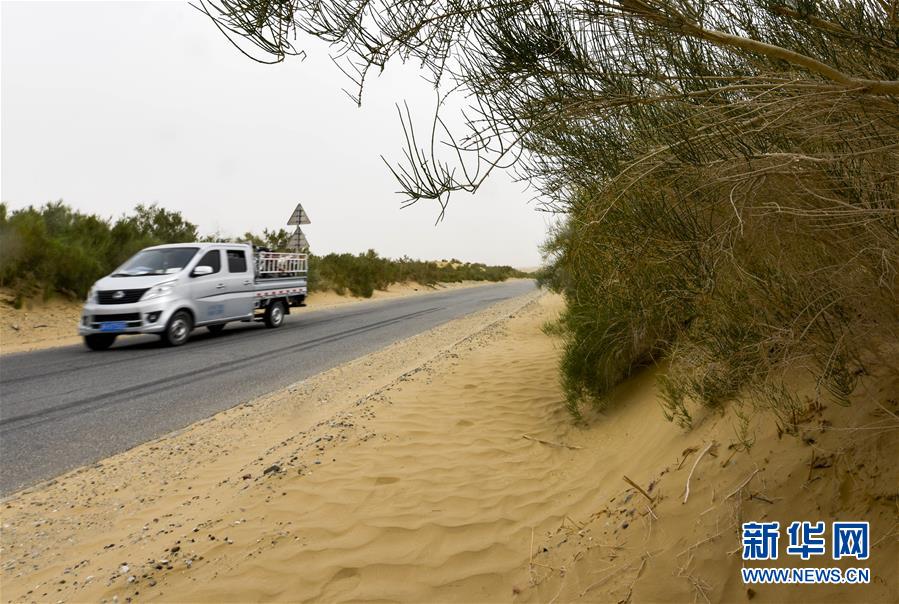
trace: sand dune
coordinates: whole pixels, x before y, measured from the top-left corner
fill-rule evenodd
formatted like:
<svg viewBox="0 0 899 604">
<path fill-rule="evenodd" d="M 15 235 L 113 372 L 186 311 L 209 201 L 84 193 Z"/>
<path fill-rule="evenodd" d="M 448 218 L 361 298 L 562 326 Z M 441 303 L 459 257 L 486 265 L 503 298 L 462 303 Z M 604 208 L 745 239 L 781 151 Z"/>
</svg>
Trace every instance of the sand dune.
<svg viewBox="0 0 899 604">
<path fill-rule="evenodd" d="M 733 416 L 710 414 L 688 433 L 663 419 L 650 371 L 622 385 L 610 410 L 585 426 L 574 426 L 563 408 L 556 374 L 557 344 L 540 327 L 560 309 L 560 300 L 547 295 L 519 309 L 521 299 L 449 324 L 254 403 L 3 502 L 3 600 L 123 601 L 127 598 L 156 601 L 654 602 L 659 601 L 830 601 L 897 601 L 896 487 L 899 422 L 894 425 L 896 383 L 881 376 L 872 378 L 862 395 L 892 409 L 885 414 L 873 405 L 821 410 L 804 424 L 802 438 L 778 437 L 766 417 L 755 427 L 755 445 L 748 451 L 736 449 Z M 869 563 L 876 577 L 870 586 L 747 589 L 739 580 L 739 518 L 824 519 L 870 519 L 875 546 Z M 876 427 L 864 432 L 828 431 L 823 414 L 837 425 Z M 686 477 L 696 462 L 689 501 L 682 503 Z M 622 479 L 625 475 L 649 493 L 652 503 Z M 811 452 L 830 459 L 829 465 L 809 463 Z"/>
</svg>

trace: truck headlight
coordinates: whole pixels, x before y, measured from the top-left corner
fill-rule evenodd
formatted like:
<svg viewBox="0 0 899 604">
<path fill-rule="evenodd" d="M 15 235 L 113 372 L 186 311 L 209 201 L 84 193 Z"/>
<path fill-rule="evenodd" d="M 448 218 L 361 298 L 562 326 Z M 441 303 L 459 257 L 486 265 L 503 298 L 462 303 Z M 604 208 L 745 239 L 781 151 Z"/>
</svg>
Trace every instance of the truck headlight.
<svg viewBox="0 0 899 604">
<path fill-rule="evenodd" d="M 86 304 L 97 304 L 97 291 L 93 286 L 89 291 L 87 297 L 85 301 Z"/>
<path fill-rule="evenodd" d="M 177 281 L 173 280 L 159 284 L 153 287 L 143 295 L 142 300 L 147 300 L 166 296 L 171 294 Z"/>
</svg>

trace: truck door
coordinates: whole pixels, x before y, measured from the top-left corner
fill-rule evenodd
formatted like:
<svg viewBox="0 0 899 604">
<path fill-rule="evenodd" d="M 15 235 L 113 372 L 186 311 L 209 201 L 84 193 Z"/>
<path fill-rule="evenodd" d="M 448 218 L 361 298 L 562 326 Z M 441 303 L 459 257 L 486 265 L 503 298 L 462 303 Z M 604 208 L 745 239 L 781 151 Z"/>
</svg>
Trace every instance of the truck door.
<svg viewBox="0 0 899 604">
<path fill-rule="evenodd" d="M 244 317 L 253 313 L 255 295 L 254 282 L 254 273 L 249 261 L 246 249 L 233 248 L 235 249 L 226 249 L 227 267 L 228 272 L 225 281 L 227 294 L 226 299 L 226 311 L 229 317 Z"/>
<path fill-rule="evenodd" d="M 209 266 L 214 270 L 211 274 L 193 276 L 191 286 L 192 296 L 196 304 L 197 312 L 196 323 L 204 323 L 225 318 L 227 291 L 225 279 L 226 275 L 222 271 L 222 263 L 221 259 L 222 249 L 213 249 L 206 252 L 197 264 L 195 268 L 199 266 Z"/>
</svg>

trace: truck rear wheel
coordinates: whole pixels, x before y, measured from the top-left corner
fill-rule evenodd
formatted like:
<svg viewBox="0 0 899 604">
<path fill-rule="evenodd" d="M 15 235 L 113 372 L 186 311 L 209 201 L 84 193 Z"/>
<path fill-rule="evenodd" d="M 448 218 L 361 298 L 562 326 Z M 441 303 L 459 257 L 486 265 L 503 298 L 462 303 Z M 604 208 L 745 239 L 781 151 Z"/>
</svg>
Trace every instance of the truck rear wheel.
<svg viewBox="0 0 899 604">
<path fill-rule="evenodd" d="M 193 322 L 191 316 L 188 312 L 182 310 L 176 312 L 170 319 L 162 335 L 162 339 L 165 344 L 169 346 L 180 346 L 187 342 L 193 326 Z"/>
<path fill-rule="evenodd" d="M 106 350 L 111 347 L 116 339 L 116 334 L 93 334 L 84 336 L 84 340 L 87 347 L 91 350 L 99 351 L 102 350 Z"/>
<path fill-rule="evenodd" d="M 281 326 L 284 321 L 286 310 L 284 302 L 280 300 L 276 300 L 267 306 L 264 316 L 265 325 L 270 328 L 276 328 Z"/>
</svg>

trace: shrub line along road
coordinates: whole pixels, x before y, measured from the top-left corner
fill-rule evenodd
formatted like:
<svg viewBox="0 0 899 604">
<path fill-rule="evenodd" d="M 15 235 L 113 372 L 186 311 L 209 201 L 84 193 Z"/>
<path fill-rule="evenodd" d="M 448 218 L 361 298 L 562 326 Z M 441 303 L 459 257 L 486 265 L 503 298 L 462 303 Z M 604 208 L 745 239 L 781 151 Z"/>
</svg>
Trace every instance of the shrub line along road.
<svg viewBox="0 0 899 604">
<path fill-rule="evenodd" d="M 444 323 L 533 290 L 533 281 L 515 281 L 390 300 L 366 302 L 325 310 L 295 309 L 281 329 L 269 330 L 260 323 L 233 323 L 222 333 L 214 336 L 201 327 L 183 348 L 164 348 L 155 336 L 122 337 L 109 352 L 91 352 L 79 345 L 0 357 L 0 496 L 136 446 L 246 401 L 281 388 Z"/>
</svg>

